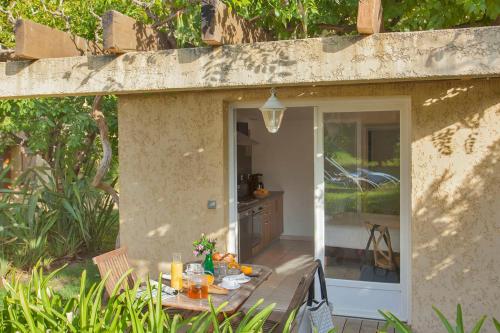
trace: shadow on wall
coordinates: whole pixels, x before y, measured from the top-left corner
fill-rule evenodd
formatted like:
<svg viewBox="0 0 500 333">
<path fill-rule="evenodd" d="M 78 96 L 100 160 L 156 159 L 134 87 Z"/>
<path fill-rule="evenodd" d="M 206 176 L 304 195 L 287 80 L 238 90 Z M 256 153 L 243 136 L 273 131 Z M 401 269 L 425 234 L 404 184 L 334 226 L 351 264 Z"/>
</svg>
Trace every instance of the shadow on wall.
<svg viewBox="0 0 500 333">
<path fill-rule="evenodd" d="M 457 303 L 463 305 L 469 321 L 482 315 L 497 316 L 500 311 L 500 288 L 500 256 L 500 215 L 498 211 L 500 204 L 500 132 L 495 125 L 499 123 L 500 111 L 500 102 L 484 99 L 480 92 L 470 93 L 476 88 L 472 85 L 456 88 L 452 88 L 437 97 L 425 100 L 421 114 L 417 114 L 417 127 L 428 126 L 433 127 L 427 138 L 422 136 L 412 142 L 424 151 L 427 147 L 418 142 L 430 139 L 433 152 L 413 162 L 414 174 L 426 186 L 422 190 L 414 183 L 413 222 L 413 281 L 415 312 L 418 317 L 413 318 L 415 327 L 431 322 L 438 331 L 439 324 L 432 314 L 431 306 L 436 305 L 451 316 Z M 450 116 L 439 115 L 440 108 L 446 104 Z M 425 178 L 435 179 L 428 184 Z M 451 124 L 443 128 L 443 122 Z M 431 111 L 425 108 L 435 106 Z M 480 112 L 470 112 L 471 108 Z"/>
<path fill-rule="evenodd" d="M 423 110 L 415 113 L 415 120 L 418 130 L 414 135 L 413 140 L 418 140 L 428 135 L 432 135 L 432 142 L 434 146 L 442 155 L 449 156 L 453 153 L 453 140 L 460 140 L 466 154 L 472 154 L 474 150 L 479 132 L 480 121 L 485 117 L 485 113 L 492 105 L 491 98 L 486 98 L 482 90 L 491 91 L 490 88 L 494 88 L 494 82 L 485 81 L 474 84 L 464 84 L 458 85 L 454 82 L 450 82 L 447 90 L 441 92 L 437 92 L 435 96 L 427 98 L 418 108 Z M 428 119 L 439 115 L 443 108 L 450 110 L 450 116 L 443 120 L 449 123 L 444 125 L 443 122 L 434 122 Z M 467 137 L 463 139 L 462 135 L 467 131 Z M 425 122 L 425 128 L 418 125 Z M 477 112 L 469 112 L 473 110 Z"/>
</svg>

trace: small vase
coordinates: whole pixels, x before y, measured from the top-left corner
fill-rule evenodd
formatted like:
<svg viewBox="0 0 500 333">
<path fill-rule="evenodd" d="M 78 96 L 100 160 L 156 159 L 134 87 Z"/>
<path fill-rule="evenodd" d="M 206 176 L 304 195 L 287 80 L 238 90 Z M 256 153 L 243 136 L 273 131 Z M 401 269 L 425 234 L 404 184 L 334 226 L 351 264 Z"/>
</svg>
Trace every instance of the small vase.
<svg viewBox="0 0 500 333">
<path fill-rule="evenodd" d="M 206 273 L 211 273 L 213 276 L 214 272 L 214 266 L 212 258 L 212 254 L 210 251 L 210 253 L 206 255 L 203 264 L 203 266 Z"/>
</svg>

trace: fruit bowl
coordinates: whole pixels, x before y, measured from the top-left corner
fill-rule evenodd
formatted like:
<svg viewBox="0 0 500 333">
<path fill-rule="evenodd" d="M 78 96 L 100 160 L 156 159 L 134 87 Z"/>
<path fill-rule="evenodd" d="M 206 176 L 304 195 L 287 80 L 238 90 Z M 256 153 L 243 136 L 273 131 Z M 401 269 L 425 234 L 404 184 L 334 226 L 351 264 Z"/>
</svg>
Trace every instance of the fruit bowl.
<svg viewBox="0 0 500 333">
<path fill-rule="evenodd" d="M 257 198 L 261 199 L 267 197 L 269 195 L 269 191 L 265 189 L 258 189 L 253 192 L 253 195 Z"/>
</svg>

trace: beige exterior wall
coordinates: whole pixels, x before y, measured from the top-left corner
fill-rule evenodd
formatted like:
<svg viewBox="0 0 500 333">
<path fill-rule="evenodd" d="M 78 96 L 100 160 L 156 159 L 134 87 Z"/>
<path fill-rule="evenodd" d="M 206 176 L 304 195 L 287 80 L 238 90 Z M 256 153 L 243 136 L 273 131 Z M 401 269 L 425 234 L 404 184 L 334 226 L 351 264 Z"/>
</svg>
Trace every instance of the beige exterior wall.
<svg viewBox="0 0 500 333">
<path fill-rule="evenodd" d="M 436 305 L 452 317 L 456 303 L 463 303 L 467 322 L 484 314 L 500 316 L 500 115 L 500 79 L 478 80 L 343 86 L 282 88 L 279 92 L 281 98 L 295 98 L 409 95 L 412 99 L 412 258 L 411 304 L 413 325 L 418 333 L 437 332 L 439 324 L 430 306 Z M 172 251 L 182 249 L 189 260 L 190 242 L 202 232 L 213 233 L 224 248 L 228 224 L 227 203 L 227 139 L 226 134 L 227 102 L 268 98 L 268 89 L 256 90 L 239 90 L 120 96 L 119 108 L 121 217 L 120 237 L 122 244 L 128 246 L 131 257 L 142 272 L 149 270 L 155 275 L 159 269 L 167 270 Z M 217 199 L 217 210 L 207 210 L 207 199 Z M 486 332 L 494 332 L 492 325 L 488 322 Z"/>
</svg>

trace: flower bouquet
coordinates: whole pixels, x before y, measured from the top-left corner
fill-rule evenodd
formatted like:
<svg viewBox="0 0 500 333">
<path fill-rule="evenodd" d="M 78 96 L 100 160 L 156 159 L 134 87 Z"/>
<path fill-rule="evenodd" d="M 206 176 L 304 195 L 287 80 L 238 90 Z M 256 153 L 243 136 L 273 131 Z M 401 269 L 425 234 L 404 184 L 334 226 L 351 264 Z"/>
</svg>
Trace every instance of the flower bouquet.
<svg viewBox="0 0 500 333">
<path fill-rule="evenodd" d="M 213 276 L 214 272 L 214 266 L 212 258 L 212 254 L 215 250 L 216 240 L 208 238 L 205 234 L 202 234 L 200 239 L 193 242 L 193 254 L 197 257 L 204 255 L 205 257 L 203 264 L 205 272 L 210 272 Z"/>
</svg>

